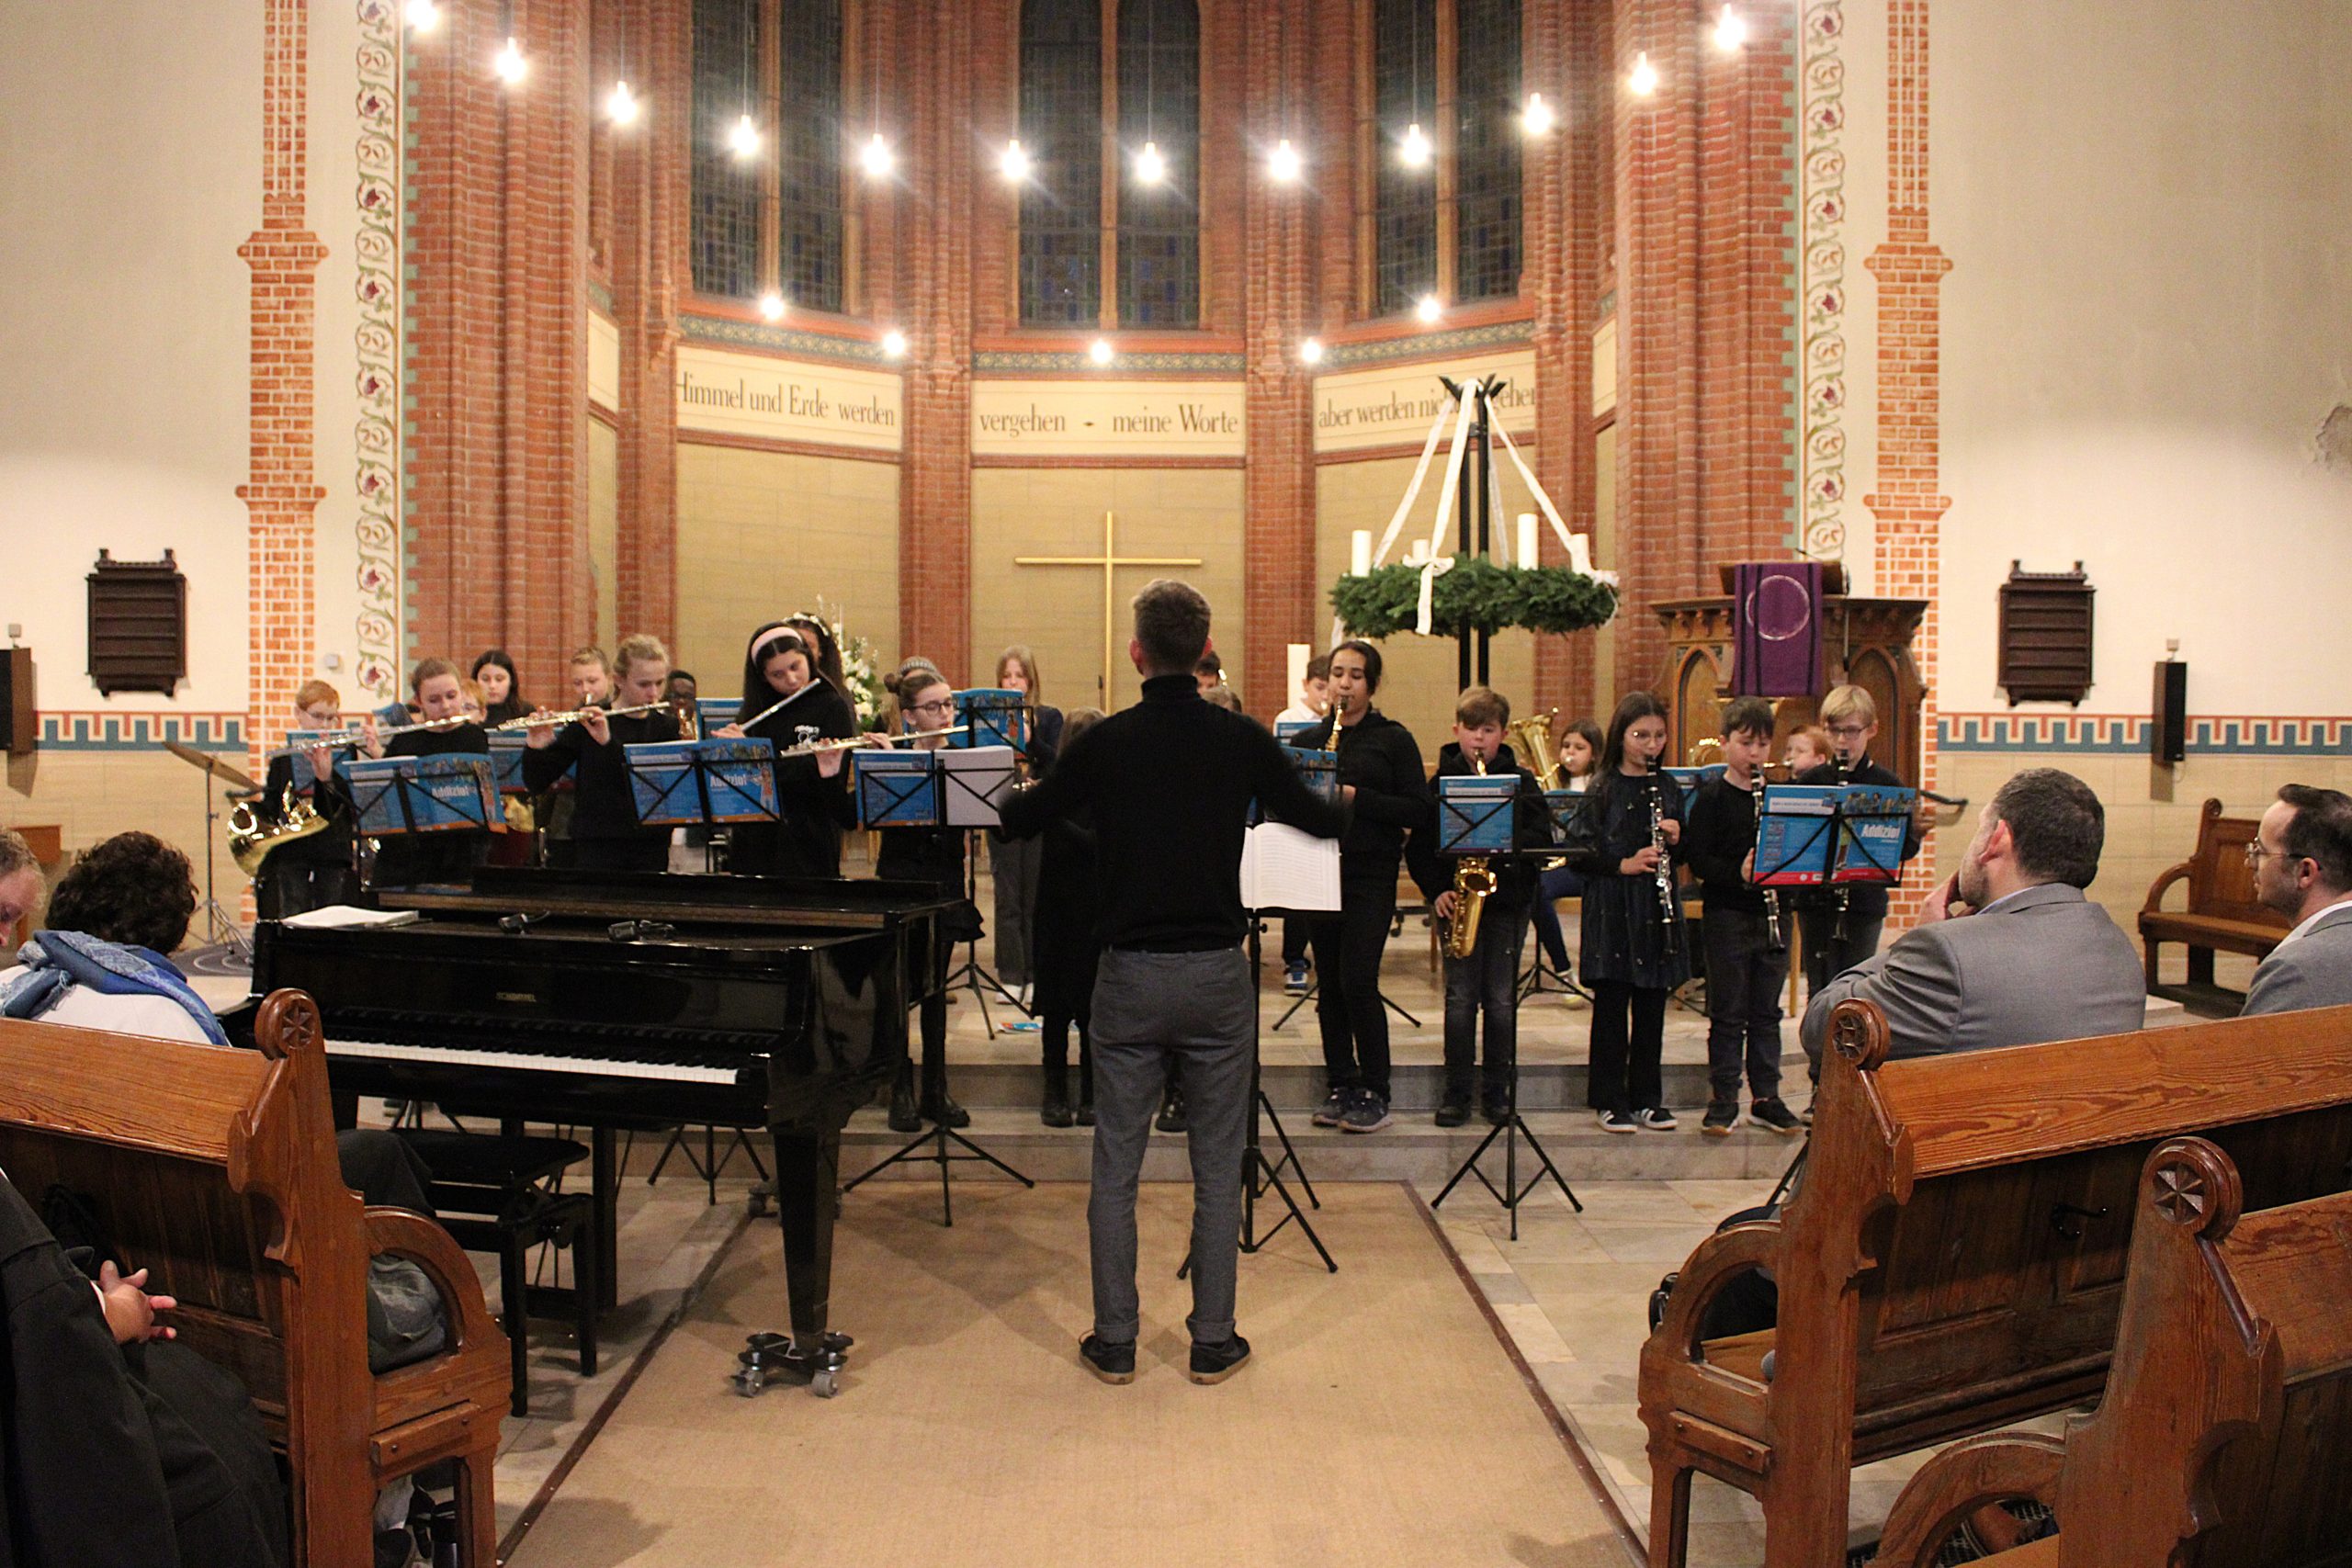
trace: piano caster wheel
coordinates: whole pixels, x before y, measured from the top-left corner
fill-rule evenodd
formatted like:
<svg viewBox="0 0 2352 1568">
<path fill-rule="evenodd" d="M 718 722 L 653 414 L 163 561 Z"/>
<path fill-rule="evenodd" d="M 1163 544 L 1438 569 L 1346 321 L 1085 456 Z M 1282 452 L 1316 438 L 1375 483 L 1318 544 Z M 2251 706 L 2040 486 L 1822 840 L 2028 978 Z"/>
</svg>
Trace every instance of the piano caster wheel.
<svg viewBox="0 0 2352 1568">
<path fill-rule="evenodd" d="M 784 1378 L 808 1380 L 813 1393 L 829 1400 L 841 1393 L 840 1374 L 853 1341 L 847 1335 L 827 1332 L 812 1352 L 795 1351 L 790 1335 L 773 1333 L 749 1335 L 746 1348 L 739 1353 L 739 1370 L 730 1380 L 741 1397 L 755 1397 L 772 1382 Z"/>
<path fill-rule="evenodd" d="M 754 1185 L 749 1195 L 749 1213 L 752 1218 L 762 1218 L 769 1214 L 775 1190 L 774 1181 L 763 1181 Z"/>
</svg>

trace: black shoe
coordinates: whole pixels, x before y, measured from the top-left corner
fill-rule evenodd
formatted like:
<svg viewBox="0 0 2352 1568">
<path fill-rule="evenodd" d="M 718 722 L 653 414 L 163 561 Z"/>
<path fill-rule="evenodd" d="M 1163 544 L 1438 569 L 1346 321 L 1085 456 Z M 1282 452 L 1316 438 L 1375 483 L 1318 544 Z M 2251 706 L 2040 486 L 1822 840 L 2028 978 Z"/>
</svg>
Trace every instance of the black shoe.
<svg viewBox="0 0 2352 1568">
<path fill-rule="evenodd" d="M 1755 1100 L 1750 1105 L 1750 1120 L 1781 1136 L 1794 1136 L 1803 1132 L 1805 1125 L 1778 1097 Z"/>
<path fill-rule="evenodd" d="M 1340 1123 L 1341 1132 L 1355 1134 L 1372 1134 L 1385 1129 L 1393 1123 L 1394 1118 L 1385 1097 L 1368 1089 L 1360 1089 L 1355 1092 Z"/>
<path fill-rule="evenodd" d="M 1330 1089 L 1326 1100 L 1311 1116 L 1312 1125 L 1329 1128 L 1340 1125 L 1353 1097 L 1353 1090 L 1344 1088 L 1335 1087 Z"/>
<path fill-rule="evenodd" d="M 1227 1379 L 1248 1362 L 1250 1353 L 1250 1343 L 1237 1333 L 1222 1344 L 1204 1345 L 1195 1341 L 1191 1348 L 1188 1379 L 1197 1384 L 1216 1384 Z"/>
<path fill-rule="evenodd" d="M 1468 1096 L 1449 1094 L 1434 1114 L 1435 1124 L 1442 1128 L 1451 1128 L 1462 1126 L 1469 1121 Z"/>
<path fill-rule="evenodd" d="M 1489 1095 L 1482 1099 L 1481 1112 L 1483 1119 L 1492 1126 L 1502 1126 L 1509 1122 L 1511 1114 L 1510 1104 L 1507 1097 Z"/>
<path fill-rule="evenodd" d="M 1182 1089 L 1171 1089 L 1165 1094 L 1161 1107 L 1154 1124 L 1158 1131 L 1170 1134 L 1181 1134 L 1188 1132 L 1189 1124 L 1184 1098 Z"/>
<path fill-rule="evenodd" d="M 1045 1097 L 1041 1109 L 1041 1123 L 1049 1128 L 1069 1128 L 1074 1124 L 1073 1111 L 1065 1096 L 1049 1090 Z"/>
<path fill-rule="evenodd" d="M 1079 1126 L 1092 1127 L 1095 1123 L 1096 1118 L 1094 1106 L 1091 1099 L 1081 1099 L 1075 1111 L 1075 1120 Z"/>
<path fill-rule="evenodd" d="M 1639 1110 L 1634 1114 L 1641 1130 L 1671 1131 L 1678 1129 L 1679 1123 L 1673 1113 L 1664 1107 L 1651 1107 Z"/>
<path fill-rule="evenodd" d="M 963 1129 L 970 1124 L 970 1113 L 942 1089 L 923 1096 L 918 1107 L 922 1120 L 951 1129 Z"/>
<path fill-rule="evenodd" d="M 891 1131 L 900 1133 L 921 1132 L 922 1123 L 919 1114 L 913 1091 L 911 1070 L 900 1074 L 892 1083 L 888 1124 Z"/>
<path fill-rule="evenodd" d="M 1136 1374 L 1136 1344 L 1132 1341 L 1114 1344 L 1090 1333 L 1081 1339 L 1079 1351 L 1082 1361 L 1095 1377 L 1105 1383 L 1122 1385 L 1133 1383 Z"/>
<path fill-rule="evenodd" d="M 1713 1137 L 1728 1137 L 1739 1122 L 1739 1109 L 1736 1100 L 1713 1100 L 1709 1105 L 1702 1120 L 1701 1130 L 1703 1135 Z"/>
</svg>

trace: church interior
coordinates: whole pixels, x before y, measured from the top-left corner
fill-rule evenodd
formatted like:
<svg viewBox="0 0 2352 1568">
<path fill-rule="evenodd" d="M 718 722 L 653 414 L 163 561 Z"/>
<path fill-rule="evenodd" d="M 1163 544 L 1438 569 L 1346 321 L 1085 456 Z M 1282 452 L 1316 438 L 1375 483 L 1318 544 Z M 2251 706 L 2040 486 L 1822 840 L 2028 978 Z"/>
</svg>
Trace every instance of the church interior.
<svg viewBox="0 0 2352 1568">
<path fill-rule="evenodd" d="M 0 1562 L 95 1562 L 109 1531 L 186 1562 L 662 1568 L 707 1563 L 1701 1565 L 2324 1563 L 2352 1530 L 2352 714 L 2341 667 L 2298 626 L 2352 586 L 2352 17 L 2344 0 L 2130 6 L 1879 0 L 0 0 L 0 1450 L 38 1453 L 73 1404 L 126 1411 L 11 1477 Z M 1114 812 L 1208 809 L 1110 756 L 1198 694 L 1280 742 L 1324 828 L 1262 791 L 1214 947 L 1252 977 L 1237 1088 L 1172 1046 L 1134 1149 L 1109 1000 L 1122 956 L 1201 956 L 1118 923 L 1203 867 L 1114 858 Z M 1192 1274 L 1227 1098 L 1246 1129 L 1235 1337 L 1203 1337 Z M 249 1545 L 169 1491 L 194 1385 L 235 1435 L 196 1444 L 250 1494 Z M 1105 1170 L 1131 1157 L 1140 1327 L 1103 1334 Z M 1065 784 L 1144 775 L 1070 839 L 1013 819 Z M 1203 657 L 1161 660 L 1151 585 L 1176 579 L 1206 602 Z"/>
</svg>

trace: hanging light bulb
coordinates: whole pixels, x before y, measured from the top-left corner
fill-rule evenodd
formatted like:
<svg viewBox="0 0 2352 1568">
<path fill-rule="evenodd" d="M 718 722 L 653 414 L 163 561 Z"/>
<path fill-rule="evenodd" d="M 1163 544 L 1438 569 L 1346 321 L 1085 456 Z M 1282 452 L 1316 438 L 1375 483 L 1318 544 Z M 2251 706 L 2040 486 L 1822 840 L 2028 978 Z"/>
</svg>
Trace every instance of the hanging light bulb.
<svg viewBox="0 0 2352 1568">
<path fill-rule="evenodd" d="M 408 26 L 418 34 L 431 33 L 438 25 L 441 17 L 435 0 L 407 0 L 404 9 L 404 16 Z"/>
<path fill-rule="evenodd" d="M 1098 337 L 1090 344 L 1089 355 L 1093 363 L 1099 366 L 1110 364 L 1114 356 L 1114 351 L 1111 343 L 1106 339 Z"/>
<path fill-rule="evenodd" d="M 1298 350 L 1298 357 L 1301 363 L 1309 366 L 1318 365 L 1324 357 L 1324 346 L 1318 338 L 1309 337 L 1301 342 Z"/>
<path fill-rule="evenodd" d="M 1424 323 L 1434 323 L 1441 319 L 1442 309 L 1441 301 L 1434 293 L 1423 295 L 1418 301 L 1415 312 L 1419 320 Z"/>
<path fill-rule="evenodd" d="M 1714 42 L 1718 50 L 1726 52 L 1736 51 L 1741 48 L 1747 36 L 1747 24 L 1729 3 L 1723 6 L 1713 35 Z"/>
<path fill-rule="evenodd" d="M 1555 125 L 1555 113 L 1540 93 L 1531 93 L 1522 110 L 1521 122 L 1524 133 L 1532 137 L 1541 137 L 1549 132 Z"/>
<path fill-rule="evenodd" d="M 1032 162 L 1017 138 L 1010 141 L 999 159 L 999 168 L 1003 178 L 1009 182 L 1017 184 L 1026 180 L 1032 170 Z"/>
<path fill-rule="evenodd" d="M 1288 138 L 1280 141 L 1274 150 L 1268 155 L 1267 171 L 1270 177 L 1276 182 L 1285 184 L 1295 182 L 1303 175 L 1303 159 Z"/>
<path fill-rule="evenodd" d="M 1645 51 L 1638 54 L 1627 81 L 1628 89 L 1636 96 L 1648 97 L 1655 93 L 1659 84 L 1659 76 Z"/>
<path fill-rule="evenodd" d="M 743 160 L 755 156 L 762 146 L 763 136 L 752 115 L 747 112 L 741 115 L 727 137 L 727 147 L 737 159 Z"/>
<path fill-rule="evenodd" d="M 758 302 L 758 307 L 763 319 L 773 323 L 782 319 L 786 313 L 786 304 L 782 295 L 778 292 L 772 290 L 762 295 Z"/>
<path fill-rule="evenodd" d="M 895 359 L 902 358 L 908 351 L 908 340 L 904 333 L 896 328 L 886 332 L 881 340 L 881 351 L 887 358 Z"/>
<path fill-rule="evenodd" d="M 1156 142 L 1148 141 L 1136 159 L 1135 170 L 1137 180 L 1146 185 L 1158 185 L 1165 179 L 1167 172 L 1165 161 L 1156 146 Z"/>
<path fill-rule="evenodd" d="M 493 71 L 500 80 L 509 85 L 520 85 L 528 73 L 528 63 L 519 47 L 518 39 L 510 35 L 493 59 Z"/>
<path fill-rule="evenodd" d="M 641 106 L 626 81 L 616 82 L 606 100 L 606 108 L 609 118 L 616 126 L 626 127 L 636 123 L 641 114 Z"/>
<path fill-rule="evenodd" d="M 1427 166 L 1432 158 L 1432 146 L 1418 121 L 1409 124 L 1401 141 L 1399 154 L 1402 163 L 1409 167 L 1419 168 Z"/>
<path fill-rule="evenodd" d="M 895 168 L 895 155 L 888 142 L 880 131 L 876 130 L 859 152 L 859 165 L 867 177 L 877 180 L 888 177 Z"/>
</svg>

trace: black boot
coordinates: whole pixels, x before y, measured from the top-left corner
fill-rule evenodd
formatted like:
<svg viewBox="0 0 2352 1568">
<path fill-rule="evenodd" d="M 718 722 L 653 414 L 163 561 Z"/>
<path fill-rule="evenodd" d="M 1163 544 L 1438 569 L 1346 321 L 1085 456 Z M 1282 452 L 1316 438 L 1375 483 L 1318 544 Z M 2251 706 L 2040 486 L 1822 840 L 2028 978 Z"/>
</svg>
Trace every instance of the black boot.
<svg viewBox="0 0 2352 1568">
<path fill-rule="evenodd" d="M 888 1125 L 892 1132 L 913 1133 L 922 1131 L 922 1120 L 918 1113 L 913 1089 L 913 1064 L 910 1061 L 900 1064 L 892 1084 Z"/>
<path fill-rule="evenodd" d="M 917 1108 L 922 1119 L 950 1129 L 960 1129 L 969 1126 L 970 1114 L 947 1093 L 944 1063 L 927 1063 L 923 1065 L 922 1095 Z"/>
<path fill-rule="evenodd" d="M 1044 1068 L 1045 1085 L 1041 1111 L 1041 1122 L 1047 1127 L 1067 1128 L 1073 1125 L 1073 1113 L 1068 1098 L 1068 1069 L 1066 1064 L 1048 1064 Z"/>
</svg>

